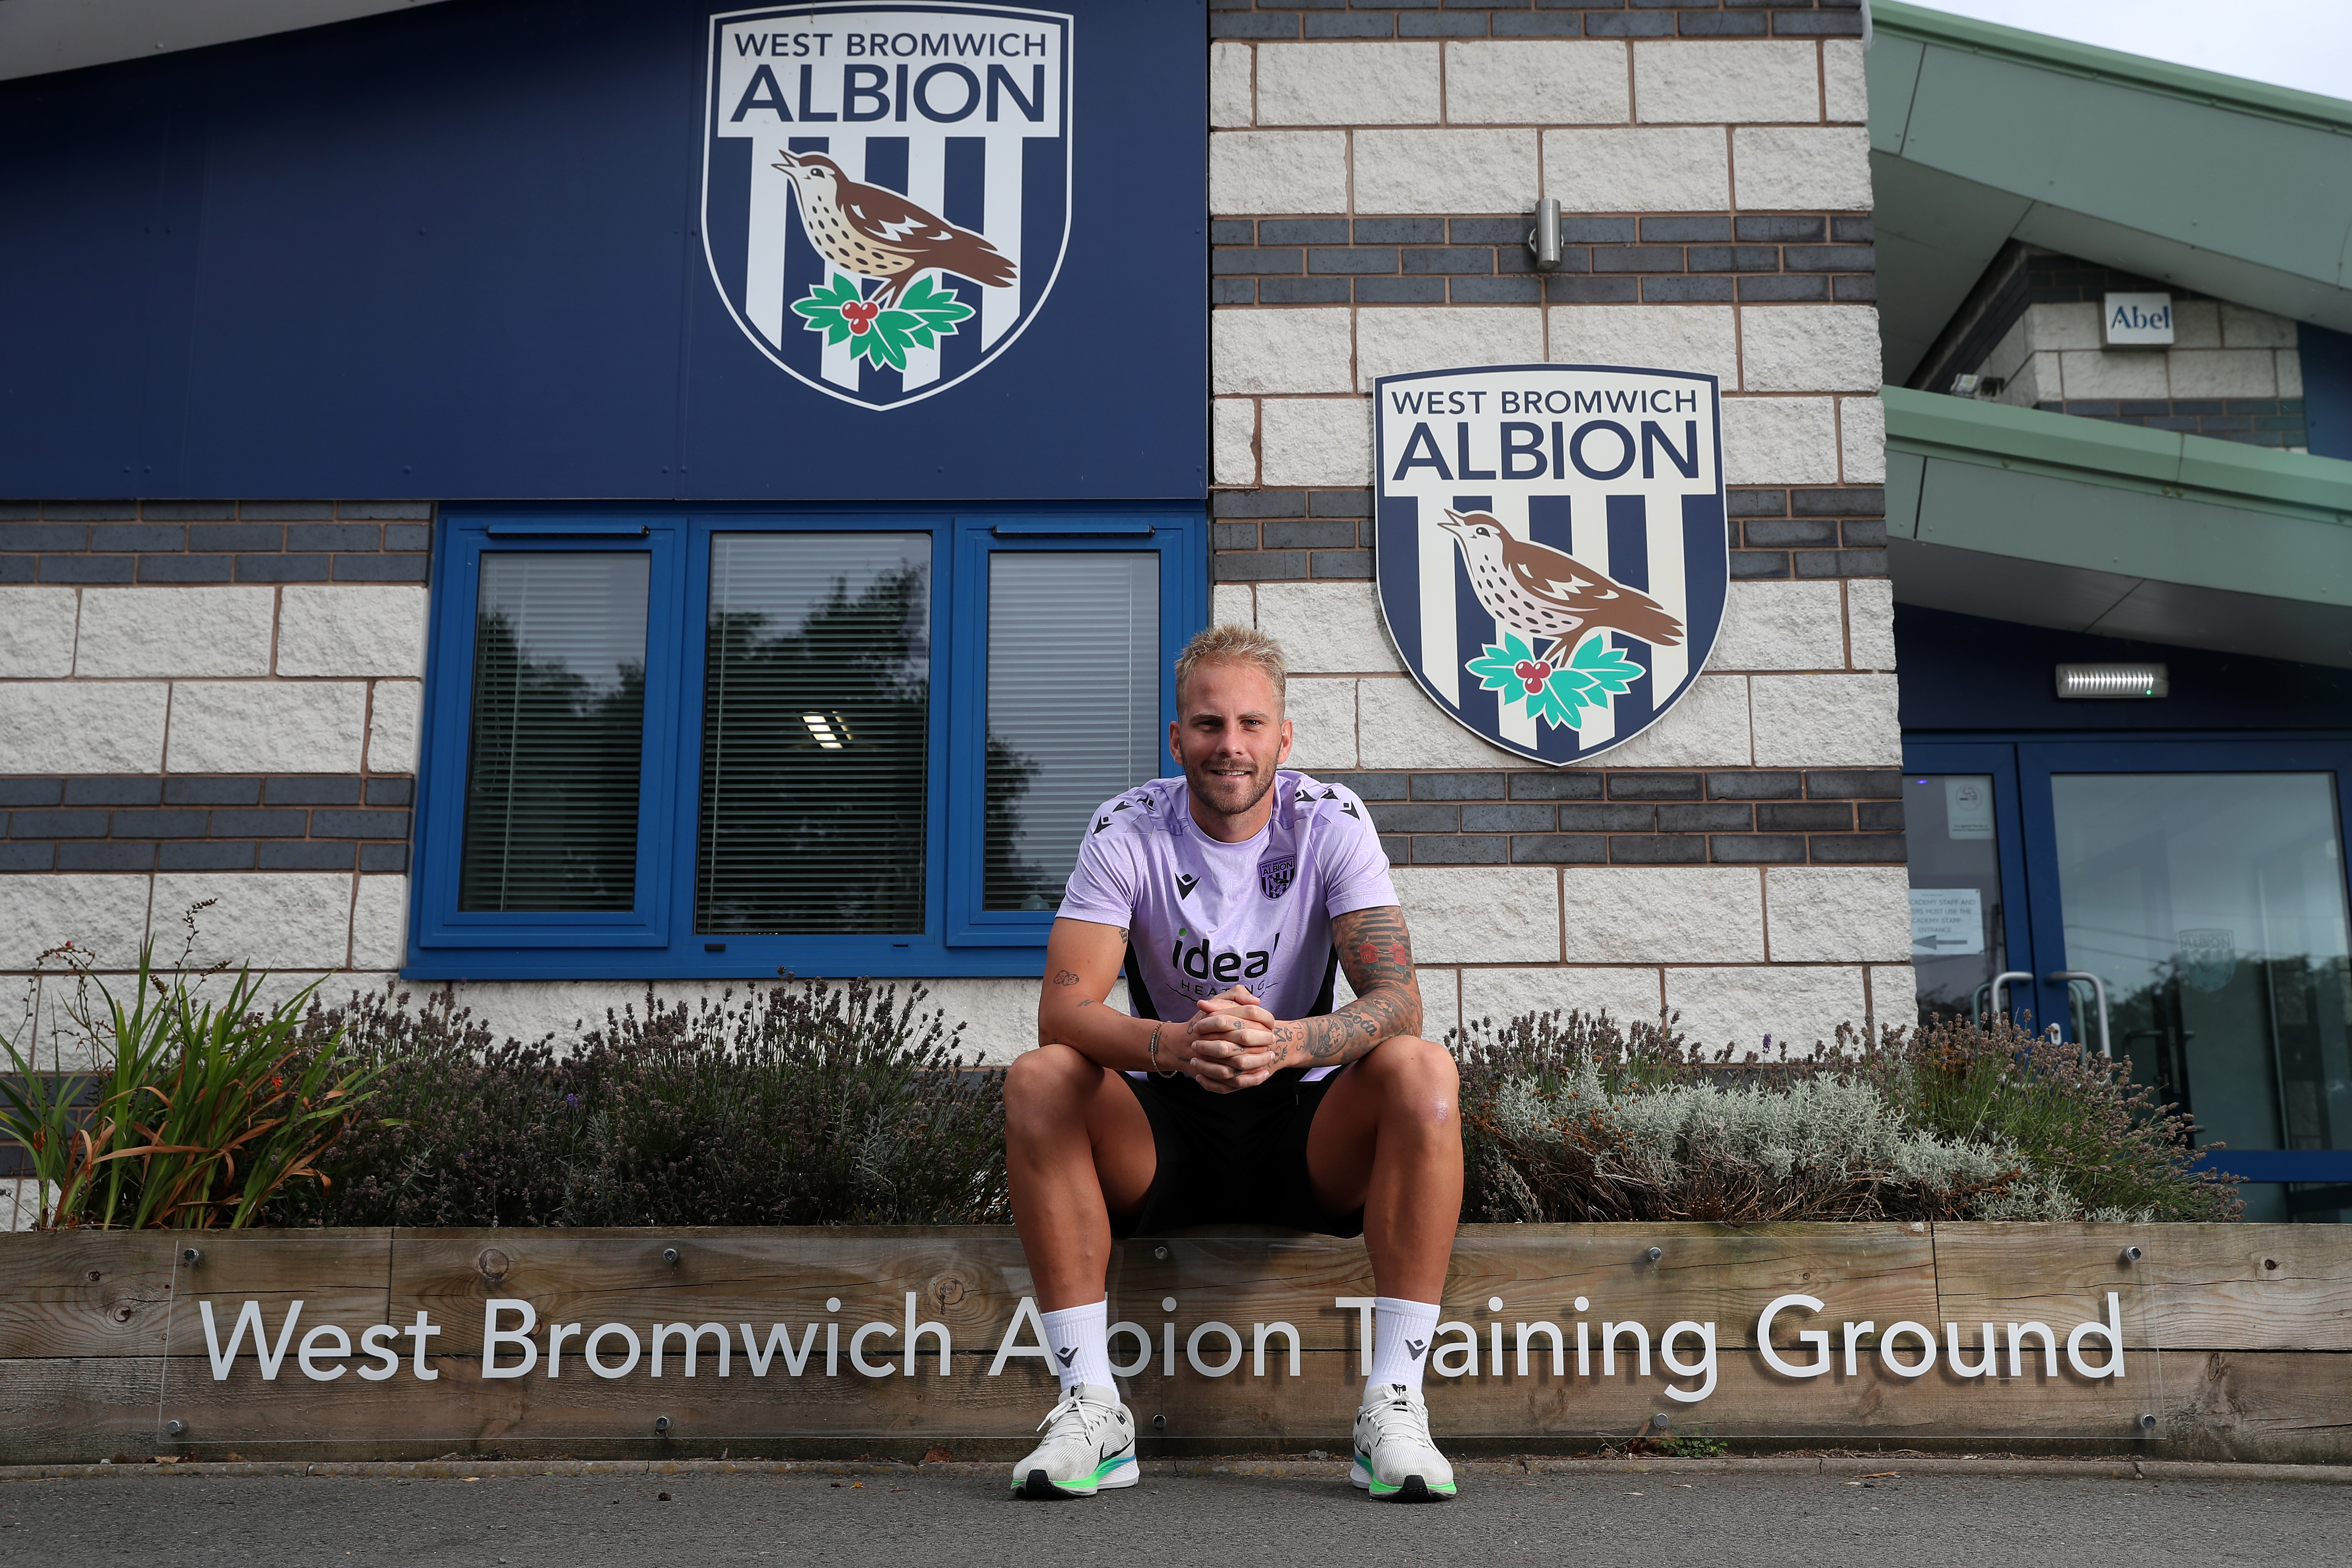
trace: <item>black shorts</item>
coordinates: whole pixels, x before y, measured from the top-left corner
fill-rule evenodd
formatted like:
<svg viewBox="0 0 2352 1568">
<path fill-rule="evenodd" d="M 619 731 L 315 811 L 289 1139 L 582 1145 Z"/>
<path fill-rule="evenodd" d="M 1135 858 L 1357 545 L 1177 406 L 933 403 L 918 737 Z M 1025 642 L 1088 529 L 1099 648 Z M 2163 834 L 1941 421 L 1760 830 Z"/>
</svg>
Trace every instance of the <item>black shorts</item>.
<svg viewBox="0 0 2352 1568">
<path fill-rule="evenodd" d="M 1188 1076 L 1173 1079 L 1122 1074 L 1150 1119 L 1158 1162 L 1156 1174 L 1140 1207 L 1128 1215 L 1112 1215 L 1113 1236 L 1159 1235 L 1181 1226 L 1234 1223 L 1265 1225 L 1343 1237 L 1362 1235 L 1363 1209 L 1339 1215 L 1322 1210 L 1313 1197 L 1307 1159 L 1309 1129 L 1322 1098 L 1338 1078 L 1336 1071 L 1309 1080 L 1306 1069 L 1287 1069 L 1254 1087 L 1230 1094 L 1213 1094 Z"/>
</svg>

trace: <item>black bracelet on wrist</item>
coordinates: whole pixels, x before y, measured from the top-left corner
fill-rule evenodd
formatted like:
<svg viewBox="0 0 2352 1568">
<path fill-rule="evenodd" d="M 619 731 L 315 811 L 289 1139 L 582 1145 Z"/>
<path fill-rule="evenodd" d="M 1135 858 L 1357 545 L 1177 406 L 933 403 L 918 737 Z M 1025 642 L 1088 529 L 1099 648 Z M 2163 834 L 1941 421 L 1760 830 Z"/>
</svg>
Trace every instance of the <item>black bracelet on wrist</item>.
<svg viewBox="0 0 2352 1568">
<path fill-rule="evenodd" d="M 1165 1022 L 1156 1025 L 1148 1043 L 1147 1055 L 1151 1068 L 1159 1076 L 1164 1079 L 1171 1079 L 1181 1075 L 1181 1068 L 1162 1070 L 1158 1068 L 1158 1055 L 1160 1036 Z"/>
</svg>

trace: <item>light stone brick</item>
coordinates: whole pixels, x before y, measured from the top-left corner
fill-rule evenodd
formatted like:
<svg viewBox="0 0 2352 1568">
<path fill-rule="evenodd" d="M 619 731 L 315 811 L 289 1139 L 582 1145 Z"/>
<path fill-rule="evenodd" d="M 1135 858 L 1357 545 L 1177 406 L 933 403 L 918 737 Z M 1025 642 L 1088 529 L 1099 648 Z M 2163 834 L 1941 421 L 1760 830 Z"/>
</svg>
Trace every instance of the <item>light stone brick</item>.
<svg viewBox="0 0 2352 1568">
<path fill-rule="evenodd" d="M 1870 966 L 1868 970 L 1873 1037 L 1886 1027 L 1906 1028 L 1915 1026 L 1917 1021 L 1917 987 L 1916 969 L 1909 963 Z"/>
<path fill-rule="evenodd" d="M 366 732 L 366 686 L 360 682 L 265 681 L 217 682 L 184 681 L 174 686 L 166 766 L 173 773 L 350 773 L 358 771 Z"/>
<path fill-rule="evenodd" d="M 95 966 L 110 971 L 135 967 L 147 923 L 151 879 L 143 875 L 36 875 L 0 876 L 0 971 L 28 971 L 41 953 L 68 942 L 89 953 Z M 52 1009 L 59 1004 L 59 994 L 48 992 L 45 996 Z"/>
<path fill-rule="evenodd" d="M 2025 315 L 2029 344 L 2033 351 L 2081 349 L 2096 350 L 2104 346 L 2101 321 L 2102 306 L 2094 300 L 2031 304 Z"/>
<path fill-rule="evenodd" d="M 1811 41 L 1705 41 L 1676 39 L 1637 42 L 1633 46 L 1635 117 L 1643 123 L 1702 123 L 1818 122 L 1822 117 L 1821 83 L 1815 47 Z"/>
<path fill-rule="evenodd" d="M 1578 766 L 1644 767 L 1689 766 L 1748 766 L 1753 758 L 1746 676 L 1702 674 L 1685 694 L 1655 724 L 1617 746 Z"/>
<path fill-rule="evenodd" d="M 1649 366 L 1700 372 L 1716 375 L 1722 389 L 1737 389 L 1740 383 L 1738 333 L 1733 307 L 1726 305 L 1571 305 L 1553 307 L 1549 312 L 1551 361 L 1561 363 Z"/>
<path fill-rule="evenodd" d="M 1267 126 L 1297 125 L 1434 124 L 1441 120 L 1439 46 L 1435 43 L 1331 41 L 1260 44 L 1257 50 L 1257 123 Z"/>
<path fill-rule="evenodd" d="M 159 771 L 163 754 L 169 688 L 164 682 L 89 682 L 0 683 L 0 773 L 151 773 Z"/>
<path fill-rule="evenodd" d="M 1844 482 L 1851 484 L 1883 484 L 1885 475 L 1884 405 L 1876 395 L 1841 398 L 1838 405 L 1842 472 Z"/>
<path fill-rule="evenodd" d="M 2299 352 L 2294 350 L 2281 350 L 2275 353 L 2278 394 L 2281 398 L 2300 398 L 2305 395 L 2300 365 Z"/>
<path fill-rule="evenodd" d="M 1222 310 L 1213 313 L 1213 391 L 1227 395 L 1336 392 L 1354 391 L 1349 373 L 1353 348 L 1349 309 Z"/>
<path fill-rule="evenodd" d="M 1537 132 L 1533 131 L 1414 130 L 1411 131 L 1360 131 L 1354 133 L 1354 210 L 1360 214 L 1454 213 L 1514 213 L 1529 211 L 1538 187 Z"/>
<path fill-rule="evenodd" d="M 1867 670 L 1891 670 L 1896 668 L 1896 649 L 1892 619 L 1892 582 L 1885 578 L 1857 578 L 1845 582 L 1850 658 L 1853 668 Z"/>
<path fill-rule="evenodd" d="M 1543 323 L 1540 307 L 1454 307 L 1367 309 L 1357 311 L 1357 382 L 1359 389 L 1370 393 L 1377 377 L 1469 364 L 1537 363 L 1543 361 Z"/>
<path fill-rule="evenodd" d="M 1543 133 L 1544 195 L 1559 199 L 1567 211 L 1582 213 L 1724 211 L 1731 205 L 1727 142 L 1720 128 L 1694 127 L 1675 129 L 1549 130 Z"/>
<path fill-rule="evenodd" d="M 154 587 L 94 588 L 84 593 L 75 669 L 82 677 L 260 676 L 268 672 L 276 590 L 267 587 Z"/>
<path fill-rule="evenodd" d="M 68 587 L 0 585 L 0 679 L 61 679 L 71 674 L 75 651 L 78 590 Z"/>
<path fill-rule="evenodd" d="M 204 872 L 159 874 L 155 880 L 152 923 L 160 942 L 179 936 L 179 913 L 204 900 L 215 901 L 196 915 L 197 937 L 192 962 L 200 965 L 224 962 L 233 968 L 249 964 L 254 970 L 340 970 L 347 963 L 352 931 L 352 876 L 341 872 Z"/>
<path fill-rule="evenodd" d="M 1837 483 L 1839 455 L 1834 405 L 1829 398 L 1727 398 L 1722 405 L 1724 461 L 1727 484 L 1822 485 Z"/>
<path fill-rule="evenodd" d="M 2165 353 L 2119 349 L 2116 351 L 2071 351 L 2060 354 L 2063 397 L 2075 400 L 2135 398 L 2163 399 L 2170 395 Z"/>
<path fill-rule="evenodd" d="M 289 586 L 283 590 L 276 668 L 278 675 L 302 677 L 417 677 L 423 675 L 428 594 L 421 585 Z"/>
<path fill-rule="evenodd" d="M 1774 867 L 1767 872 L 1766 900 L 1769 936 L 1773 961 L 1780 963 L 1896 961 L 1907 959 L 1910 950 L 1908 877 L 1905 868 L 1897 867 Z"/>
<path fill-rule="evenodd" d="M 1722 631 L 1707 662 L 1709 670 L 1813 670 L 1843 668 L 1845 662 L 1843 612 L 1840 584 L 1835 580 L 1731 583 Z"/>
<path fill-rule="evenodd" d="M 2224 344 L 2220 302 L 2212 300 L 2176 300 L 2172 301 L 2174 334 L 2173 349 L 2237 347 L 2251 346 L 2244 343 Z M 2104 305 L 2093 307 L 2103 311 Z"/>
<path fill-rule="evenodd" d="M 2220 307 L 2221 343 L 2230 348 L 2261 348 L 2293 349 L 2298 345 L 2297 323 L 2284 317 L 2223 301 Z"/>
<path fill-rule="evenodd" d="M 2008 380 L 1998 396 L 1997 401 L 2009 406 L 2032 407 L 2042 401 L 2063 399 L 2061 370 L 2062 353 L 2054 352 L 2038 352 L 2030 354 Z"/>
<path fill-rule="evenodd" d="M 2018 373 L 2028 354 L 2028 336 L 2030 312 L 2011 324 L 1977 369 L 1977 374 L 2009 380 Z"/>
<path fill-rule="evenodd" d="M 1247 44 L 1222 40 L 1211 45 L 1210 95 L 1211 125 L 1221 129 L 1250 126 L 1253 121 L 1252 93 L 1252 55 Z"/>
<path fill-rule="evenodd" d="M 368 743 L 368 770 L 376 773 L 414 773 L 417 765 L 421 721 L 422 683 L 417 681 L 378 681 L 373 689 Z"/>
<path fill-rule="evenodd" d="M 1357 581 L 1265 583 L 1257 588 L 1257 627 L 1280 642 L 1290 670 L 1303 674 L 1329 673 L 1402 672 L 1402 668 L 1385 626 L 1373 584 Z"/>
<path fill-rule="evenodd" d="M 1269 487 L 1365 486 L 1371 481 L 1371 422 L 1369 398 L 1349 398 L 1269 399 L 1261 405 L 1261 466 L 1264 483 Z"/>
<path fill-rule="evenodd" d="M 1256 476 L 1256 404 L 1250 399 L 1230 398 L 1213 401 L 1213 483 L 1244 486 L 1255 484 Z"/>
<path fill-rule="evenodd" d="M 1859 128 L 1740 128 L 1732 134 L 1738 205 L 1748 212 L 1804 210 L 1867 211 L 1873 203 L 1866 130 Z"/>
<path fill-rule="evenodd" d="M 1294 730 L 1293 749 L 1286 764 L 1310 772 L 1356 768 L 1358 763 L 1356 681 L 1346 679 L 1293 678 L 1286 682 L 1285 711 Z"/>
<path fill-rule="evenodd" d="M 1740 308 L 1744 389 L 1752 392 L 1874 391 L 1882 380 L 1877 311 L 1867 305 L 1774 305 Z"/>
<path fill-rule="evenodd" d="M 351 963 L 357 969 L 394 970 L 405 962 L 409 901 L 409 880 L 405 875 L 368 875 L 360 877 L 352 914 Z"/>
<path fill-rule="evenodd" d="M 964 977 L 929 979 L 919 982 L 930 993 L 921 1011 L 944 1011 L 950 1028 L 959 1022 L 966 1026 L 955 1049 L 969 1064 L 1001 1068 L 1038 1045 L 1039 982 L 1033 978 Z M 1123 982 L 1113 986 L 1111 1004 L 1120 1011 L 1129 1011 Z"/>
<path fill-rule="evenodd" d="M 1488 1019 L 1500 1027 L 1527 1014 L 1550 1011 L 1607 1014 L 1621 1026 L 1657 1022 L 1662 1005 L 1659 969 L 1649 967 L 1611 967 L 1572 965 L 1532 968 L 1466 968 L 1462 971 L 1462 1015 L 1465 1029 Z"/>
<path fill-rule="evenodd" d="M 2274 352 L 2264 349 L 2226 349 L 2222 350 L 2175 352 L 2167 355 L 2171 396 L 2183 399 L 2267 399 L 2278 396 Z"/>
<path fill-rule="evenodd" d="M 1563 125 L 1620 125 L 1631 120 L 1625 46 L 1620 42 L 1514 41 L 1502 42 L 1456 42 L 1447 45 L 1445 78 L 1446 118 L 1453 124 L 1499 123 Z"/>
<path fill-rule="evenodd" d="M 1375 768 L 1492 768 L 1519 764 L 1522 760 L 1485 742 L 1442 710 L 1409 678 L 1363 679 L 1358 692 L 1359 745 L 1364 766 Z"/>
<path fill-rule="evenodd" d="M 1747 867 L 1663 867 L 1569 868 L 1564 874 L 1567 960 L 1577 963 L 1753 963 L 1765 961 L 1762 893 L 1758 871 Z"/>
<path fill-rule="evenodd" d="M 1825 119 L 1832 122 L 1861 124 L 1868 119 L 1864 46 L 1858 41 L 1832 39 L 1823 43 L 1823 79 Z"/>
<path fill-rule="evenodd" d="M 648 988 L 644 982 L 618 981 L 490 982 L 467 980 L 453 986 L 458 1006 L 470 1008 L 499 1039 L 512 1038 L 530 1043 L 551 1038 L 561 1055 L 576 1050 L 585 1032 L 604 1027 L 605 1015 L 631 1007 L 643 1017 Z M 653 992 L 658 1004 L 670 1000 L 658 984 Z M 698 994 L 703 983 L 690 983 Z"/>
<path fill-rule="evenodd" d="M 1817 1043 L 1834 1044 L 1839 1025 L 1847 1023 L 1859 1032 L 1866 1027 L 1864 971 L 1858 967 L 1822 967 L 1778 964 L 1721 968 L 1666 968 L 1664 984 L 1668 1007 L 1680 1015 L 1679 1027 L 1689 1038 L 1711 1050 L 1730 1045 L 1735 1060 L 1752 1050 L 1772 1060 L 1788 1054 L 1804 1055 Z"/>
<path fill-rule="evenodd" d="M 1766 767 L 1900 767 L 1901 736 L 1897 714 L 1896 678 L 1890 674 L 1756 676 L 1750 680 L 1756 765 Z"/>
<path fill-rule="evenodd" d="M 1348 209 L 1347 136 L 1339 132 L 1219 132 L 1212 134 L 1210 145 L 1211 211 L 1217 216 L 1342 213 Z"/>
<path fill-rule="evenodd" d="M 1257 624 L 1252 586 L 1246 584 L 1218 584 L 1213 589 L 1213 606 L 1212 624 L 1253 627 Z"/>
<path fill-rule="evenodd" d="M 1557 874 L 1549 868 L 1513 867 L 1415 867 L 1392 868 L 1391 874 L 1411 931 L 1416 962 L 1432 963 L 1557 963 L 1560 956 L 1559 903 Z"/>
</svg>

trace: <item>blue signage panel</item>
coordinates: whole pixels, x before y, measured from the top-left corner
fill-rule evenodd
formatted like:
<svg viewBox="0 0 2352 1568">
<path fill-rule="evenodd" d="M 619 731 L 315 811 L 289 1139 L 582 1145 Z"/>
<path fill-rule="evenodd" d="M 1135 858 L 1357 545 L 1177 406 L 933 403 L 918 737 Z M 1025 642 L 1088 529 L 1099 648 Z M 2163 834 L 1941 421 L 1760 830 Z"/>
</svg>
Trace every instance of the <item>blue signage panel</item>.
<svg viewBox="0 0 2352 1568">
<path fill-rule="evenodd" d="M 0 395 L 0 494 L 25 496 L 786 499 L 1198 498 L 1207 490 L 1206 127 L 1202 0 L 1061 0 L 1052 7 L 861 3 L 719 10 L 706 0 L 465 0 L 234 45 L 0 85 L 0 292 L 14 302 Z"/>
</svg>

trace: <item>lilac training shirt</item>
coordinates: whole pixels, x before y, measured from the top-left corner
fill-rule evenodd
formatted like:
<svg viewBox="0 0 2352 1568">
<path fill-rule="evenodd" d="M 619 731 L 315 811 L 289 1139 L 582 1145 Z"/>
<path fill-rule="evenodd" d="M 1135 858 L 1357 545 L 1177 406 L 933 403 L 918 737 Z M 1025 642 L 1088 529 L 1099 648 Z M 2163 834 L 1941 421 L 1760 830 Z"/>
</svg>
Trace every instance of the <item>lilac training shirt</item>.
<svg viewBox="0 0 2352 1568">
<path fill-rule="evenodd" d="M 1321 991 L 1332 952 L 1329 921 L 1339 914 L 1399 903 L 1375 829 L 1360 798 L 1343 786 L 1323 784 L 1299 772 L 1280 770 L 1273 788 L 1275 808 L 1265 828 L 1244 843 L 1223 844 L 1205 837 L 1190 817 L 1188 787 L 1181 776 L 1156 779 L 1103 803 L 1087 830 L 1058 913 L 1063 917 L 1127 929 L 1158 1016 L 1178 1021 L 1192 1016 L 1191 1003 L 1245 984 L 1277 1019 L 1306 1016 Z"/>
</svg>

